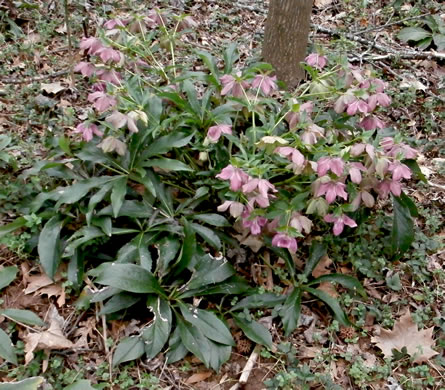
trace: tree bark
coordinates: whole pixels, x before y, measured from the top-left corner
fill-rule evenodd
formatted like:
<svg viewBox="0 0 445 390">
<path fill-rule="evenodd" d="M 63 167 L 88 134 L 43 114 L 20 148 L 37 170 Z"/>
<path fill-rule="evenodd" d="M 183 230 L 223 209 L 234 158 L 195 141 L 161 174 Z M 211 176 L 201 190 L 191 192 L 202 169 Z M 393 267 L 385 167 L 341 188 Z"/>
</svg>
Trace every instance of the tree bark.
<svg viewBox="0 0 445 390">
<path fill-rule="evenodd" d="M 262 54 L 265 61 L 271 63 L 275 68 L 278 79 L 284 81 L 290 89 L 295 87 L 304 76 L 304 71 L 299 64 L 305 58 L 310 26 L 310 20 L 313 0 L 270 0 L 269 10 L 265 28 L 265 35 Z"/>
</svg>

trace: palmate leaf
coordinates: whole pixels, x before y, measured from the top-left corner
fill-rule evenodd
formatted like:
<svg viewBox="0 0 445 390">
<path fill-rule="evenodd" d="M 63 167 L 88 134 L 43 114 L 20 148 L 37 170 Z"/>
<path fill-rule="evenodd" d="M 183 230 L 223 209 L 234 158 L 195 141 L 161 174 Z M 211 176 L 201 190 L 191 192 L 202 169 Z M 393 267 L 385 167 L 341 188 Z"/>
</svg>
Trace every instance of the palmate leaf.
<svg viewBox="0 0 445 390">
<path fill-rule="evenodd" d="M 311 286 L 315 284 L 319 284 L 325 282 L 334 282 L 342 285 L 347 288 L 348 288 L 357 292 L 364 297 L 366 297 L 366 292 L 361 283 L 355 278 L 351 276 L 342 274 L 336 274 L 334 273 L 332 274 L 323 275 L 307 283 L 307 286 Z"/>
<path fill-rule="evenodd" d="M 47 221 L 39 236 L 38 249 L 39 258 L 42 266 L 46 274 L 51 278 L 53 278 L 57 270 L 61 260 L 62 251 L 60 237 L 60 233 L 64 222 L 56 215 Z"/>
<path fill-rule="evenodd" d="M 392 251 L 395 256 L 400 256 L 409 249 L 414 239 L 414 225 L 411 217 L 413 212 L 413 204 L 408 197 L 399 197 L 393 196 L 393 212 L 394 216 L 393 218 L 392 241 Z"/>
<path fill-rule="evenodd" d="M 124 292 L 120 292 L 112 297 L 107 302 L 99 313 L 98 315 L 106 315 L 114 313 L 121 310 L 126 309 L 132 306 L 142 299 L 141 297 L 136 295 Z"/>
<path fill-rule="evenodd" d="M 0 328 L 0 357 L 16 365 L 18 364 L 17 360 L 17 356 L 13 345 L 11 340 L 9 336 Z"/>
<path fill-rule="evenodd" d="M 244 333 L 248 338 L 256 343 L 266 346 L 271 349 L 273 345 L 272 344 L 272 337 L 270 333 L 263 325 L 256 321 L 252 320 L 250 321 L 244 318 L 243 314 L 239 314 L 231 313 L 234 319 L 236 324 Z"/>
<path fill-rule="evenodd" d="M 400 40 L 405 42 L 410 41 L 419 41 L 426 38 L 431 37 L 432 34 L 424 29 L 419 27 L 408 27 L 400 30 L 398 37 Z"/>
<path fill-rule="evenodd" d="M 2 268 L 4 269 L 0 269 L 0 290 L 9 285 L 16 277 L 18 270 L 19 269 L 15 266 L 10 266 L 6 267 Z"/>
<path fill-rule="evenodd" d="M 177 316 L 177 325 L 179 329 L 180 338 L 186 349 L 192 353 L 201 360 L 203 364 L 208 368 L 210 363 L 211 347 L 209 341 L 199 329 L 195 327 L 191 324 Z"/>
<path fill-rule="evenodd" d="M 181 340 L 180 332 L 177 326 L 171 335 L 169 342 L 169 346 L 168 350 L 166 354 L 166 360 L 168 364 L 173 363 L 183 359 L 187 355 L 188 351 L 187 349 Z"/>
<path fill-rule="evenodd" d="M 127 176 L 122 176 L 114 181 L 112 190 L 111 195 L 111 201 L 113 212 L 114 218 L 117 218 L 120 210 L 123 204 L 124 200 L 127 190 Z"/>
<path fill-rule="evenodd" d="M 266 293 L 262 294 L 256 293 L 258 294 L 253 294 L 248 296 L 244 298 L 240 301 L 234 306 L 233 305 L 232 311 L 247 309 L 258 308 L 263 308 L 274 307 L 281 304 L 285 301 L 286 297 L 282 295 L 278 295 L 271 293 Z"/>
<path fill-rule="evenodd" d="M 301 289 L 295 287 L 293 291 L 287 296 L 286 300 L 283 305 L 279 312 L 279 314 L 282 319 L 284 329 L 286 337 L 297 328 L 299 318 L 301 310 L 301 297 L 302 293 Z"/>
<path fill-rule="evenodd" d="M 40 386 L 44 381 L 44 377 L 31 377 L 33 378 L 28 378 L 18 382 L 5 383 L 1 383 L 0 386 L 0 390 L 38 390 Z M 84 389 L 87 390 L 89 389 Z"/>
<path fill-rule="evenodd" d="M 152 323 L 143 331 L 142 336 L 144 343 L 145 352 L 148 359 L 152 359 L 162 350 L 170 335 L 172 323 L 172 315 L 171 310 L 167 302 L 156 296 L 152 295 L 147 298 L 147 306 L 153 314 L 154 316 Z"/>
<path fill-rule="evenodd" d="M 0 311 L 0 315 L 4 315 L 14 321 L 25 324 L 33 326 L 45 326 L 45 322 L 38 316 L 33 312 L 28 310 L 16 309 L 5 309 Z"/>
<path fill-rule="evenodd" d="M 235 274 L 235 271 L 228 261 L 224 257 L 218 258 L 214 258 L 207 254 L 198 257 L 197 265 L 194 272 L 191 277 L 186 290 L 190 290 L 208 285 L 215 284 L 222 282 Z"/>
<path fill-rule="evenodd" d="M 336 320 L 341 324 L 345 326 L 350 326 L 351 324 L 346 315 L 340 306 L 338 300 L 332 297 L 332 296 L 321 290 L 308 287 L 304 287 L 304 290 L 308 292 L 318 298 L 326 304 L 332 311 L 334 315 Z"/>
</svg>

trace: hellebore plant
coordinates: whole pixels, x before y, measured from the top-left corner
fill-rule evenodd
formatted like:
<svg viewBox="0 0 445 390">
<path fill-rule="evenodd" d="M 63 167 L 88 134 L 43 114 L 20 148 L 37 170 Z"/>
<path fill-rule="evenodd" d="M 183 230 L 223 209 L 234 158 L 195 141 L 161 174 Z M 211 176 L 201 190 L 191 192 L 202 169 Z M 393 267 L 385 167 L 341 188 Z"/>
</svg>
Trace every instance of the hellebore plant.
<svg viewBox="0 0 445 390">
<path fill-rule="evenodd" d="M 74 69 L 90 82 L 89 111 L 71 133 L 61 136 L 48 161 L 40 162 L 24 176 L 45 174 L 54 178 L 54 188 L 37 195 L 27 210 L 42 219 L 44 225 L 32 240 L 44 271 L 53 278 L 62 260 L 68 262 L 68 278 L 75 289 L 81 290 L 85 271 L 95 282 L 88 299 L 92 302 L 105 302 L 101 314 L 123 316 L 134 305 L 147 308 L 151 320 L 138 336 L 125 339 L 118 345 L 113 359 L 114 365 L 146 355 L 150 360 L 167 346 L 167 362 L 181 360 L 189 350 L 207 366 L 217 370 L 229 357 L 234 342 L 225 320 L 230 316 L 252 341 L 272 347 L 271 333 L 248 313 L 251 309 L 275 307 L 275 321 L 281 320 L 286 336 L 297 327 L 302 298 L 308 294 L 323 301 L 342 325 L 350 322 L 335 298 L 313 286 L 330 280 L 363 295 L 362 285 L 351 276 L 334 274 L 313 279 L 312 271 L 328 249 L 323 238 L 332 231 L 335 236 L 355 235 L 355 226 L 371 221 L 373 210 L 392 194 L 394 217 L 392 238 L 394 257 L 399 257 L 411 246 L 414 205 L 403 192 L 403 182 L 417 173 L 416 151 L 404 143 L 399 134 L 385 124 L 384 115 L 391 101 L 386 92 L 386 83 L 367 70 L 358 69 L 339 58 L 310 54 L 304 66 L 311 78 L 291 94 L 280 91 L 271 65 L 256 62 L 244 69 L 236 69 L 238 55 L 234 44 L 223 52 L 224 68 L 208 53 L 191 49 L 181 37 L 194 33 L 195 20 L 154 9 L 133 17 L 117 17 L 106 22 L 98 37 L 84 38 L 79 45 L 84 58 Z M 285 261 L 285 272 L 280 274 L 284 294 L 261 293 L 257 286 L 251 287 L 236 271 L 225 256 L 228 247 L 237 246 L 234 236 L 246 245 L 249 238 L 257 244 L 251 250 L 269 253 Z M 3 234 L 25 226 L 25 216 L 2 228 Z M 304 269 L 297 269 L 292 256 L 300 250 L 307 260 Z M 242 298 L 233 307 L 227 306 L 226 294 Z M 198 61 L 203 71 L 190 71 Z"/>
</svg>

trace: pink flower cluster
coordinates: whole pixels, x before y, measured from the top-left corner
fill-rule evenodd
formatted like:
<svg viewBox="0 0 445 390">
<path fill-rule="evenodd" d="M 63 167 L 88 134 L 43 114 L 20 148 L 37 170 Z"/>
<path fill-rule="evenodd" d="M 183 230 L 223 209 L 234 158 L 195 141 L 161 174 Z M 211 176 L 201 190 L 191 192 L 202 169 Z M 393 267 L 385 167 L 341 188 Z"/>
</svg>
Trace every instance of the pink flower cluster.
<svg viewBox="0 0 445 390">
<path fill-rule="evenodd" d="M 242 98 L 248 89 L 251 87 L 255 89 L 261 90 L 265 96 L 269 95 L 274 91 L 278 89 L 276 82 L 278 77 L 274 76 L 270 77 L 270 76 L 260 74 L 256 76 L 253 80 L 251 84 L 247 81 L 242 79 L 242 75 L 241 72 L 237 72 L 235 77 L 231 75 L 227 74 L 219 78 L 223 87 L 221 91 L 221 96 L 227 95 L 231 92 L 231 95 L 238 98 Z"/>
</svg>

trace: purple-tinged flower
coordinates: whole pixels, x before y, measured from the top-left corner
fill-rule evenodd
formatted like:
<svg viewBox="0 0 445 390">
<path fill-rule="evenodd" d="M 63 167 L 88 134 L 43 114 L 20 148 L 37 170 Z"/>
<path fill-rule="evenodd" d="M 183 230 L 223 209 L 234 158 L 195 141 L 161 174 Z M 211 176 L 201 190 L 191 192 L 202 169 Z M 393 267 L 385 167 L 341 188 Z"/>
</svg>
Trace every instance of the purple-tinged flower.
<svg viewBox="0 0 445 390">
<path fill-rule="evenodd" d="M 177 30 L 180 31 L 188 29 L 197 29 L 199 25 L 199 24 L 194 18 L 188 15 L 188 16 L 185 17 L 179 22 Z"/>
<path fill-rule="evenodd" d="M 75 73 L 76 72 L 80 72 L 84 77 L 89 77 L 95 72 L 96 68 L 94 64 L 82 61 L 81 62 L 77 64 L 74 68 Z"/>
<path fill-rule="evenodd" d="M 378 105 L 384 107 L 388 107 L 391 103 L 391 98 L 386 94 L 382 92 L 378 92 L 378 93 L 372 95 L 368 97 L 367 101 L 369 108 L 369 112 L 373 111 L 376 107 Z"/>
<path fill-rule="evenodd" d="M 345 187 L 346 187 L 344 183 L 331 181 L 329 182 L 321 184 L 316 193 L 316 196 L 320 196 L 325 195 L 326 201 L 330 204 L 335 201 L 337 195 L 347 201 L 348 195 L 345 191 Z"/>
<path fill-rule="evenodd" d="M 109 82 L 115 85 L 120 85 L 120 80 L 121 82 L 122 78 L 121 74 L 113 69 L 107 70 L 109 69 L 99 69 L 96 73 L 99 79 L 100 80 L 104 81 Z"/>
<path fill-rule="evenodd" d="M 252 88 L 260 88 L 264 94 L 266 96 L 267 96 L 273 91 L 278 89 L 276 82 L 277 78 L 276 76 L 270 77 L 266 75 L 257 75 L 252 82 Z"/>
<path fill-rule="evenodd" d="M 353 183 L 358 184 L 362 181 L 362 178 L 361 171 L 366 171 L 366 169 L 363 165 L 362 163 L 357 162 L 353 162 L 349 164 L 349 175 Z"/>
<path fill-rule="evenodd" d="M 395 162 L 390 164 L 388 168 L 388 170 L 393 173 L 392 174 L 393 181 L 398 181 L 402 179 L 402 178 L 409 179 L 411 178 L 412 173 L 410 168 L 404 164 L 403 164 L 398 161 Z"/>
<path fill-rule="evenodd" d="M 251 217 L 246 217 L 242 216 L 245 218 L 242 223 L 244 228 L 249 228 L 252 235 L 257 235 L 261 233 L 262 227 L 266 225 L 268 220 L 266 218 L 258 216 L 251 219 L 249 218 Z"/>
<path fill-rule="evenodd" d="M 110 153 L 114 151 L 118 154 L 122 156 L 125 155 L 127 148 L 126 144 L 118 139 L 112 136 L 107 136 L 102 142 L 97 145 L 100 148 L 106 153 Z"/>
<path fill-rule="evenodd" d="M 96 54 L 98 54 L 102 60 L 105 63 L 109 61 L 117 63 L 122 60 L 122 54 L 118 51 L 108 47 L 103 47 L 96 52 Z"/>
<path fill-rule="evenodd" d="M 91 141 L 93 138 L 93 134 L 99 136 L 99 137 L 103 136 L 103 132 L 99 130 L 97 126 L 94 124 L 86 122 L 77 125 L 76 129 L 73 132 L 82 134 L 82 138 L 87 142 Z"/>
<path fill-rule="evenodd" d="M 95 82 L 91 87 L 92 91 L 97 92 L 105 92 L 106 90 L 106 83 L 104 82 Z"/>
<path fill-rule="evenodd" d="M 330 171 L 334 173 L 338 176 L 342 176 L 344 171 L 344 161 L 339 157 L 321 157 L 317 162 L 317 172 L 320 177 L 326 175 L 328 171 Z"/>
<path fill-rule="evenodd" d="M 384 137 L 380 142 L 381 147 L 387 152 L 391 150 L 394 146 L 394 139 L 391 137 Z"/>
<path fill-rule="evenodd" d="M 244 94 L 242 90 L 246 90 L 249 86 L 249 83 L 246 81 L 239 81 L 231 75 L 223 75 L 220 79 L 223 86 L 221 93 L 222 96 L 227 95 L 230 91 L 234 97 L 242 98 Z M 236 76 L 241 77 L 241 72 L 238 72 Z"/>
<path fill-rule="evenodd" d="M 232 129 L 230 125 L 225 124 L 221 124 L 219 125 L 213 126 L 208 129 L 208 131 L 207 136 L 210 141 L 214 143 L 218 142 L 218 141 L 222 134 L 232 134 Z"/>
<path fill-rule="evenodd" d="M 295 165 L 300 166 L 304 166 L 305 160 L 304 155 L 296 149 L 291 147 L 277 147 L 274 152 L 280 154 L 281 156 L 289 158 Z"/>
<path fill-rule="evenodd" d="M 138 131 L 137 122 L 138 118 L 137 113 L 131 112 L 126 115 L 121 113 L 115 110 L 112 114 L 106 117 L 106 121 L 110 123 L 117 129 L 119 129 L 127 125 L 128 130 L 132 133 L 137 133 Z"/>
<path fill-rule="evenodd" d="M 359 207 L 362 201 L 364 203 L 366 207 L 371 208 L 373 207 L 375 203 L 375 199 L 374 198 L 368 191 L 364 190 L 361 190 L 357 195 L 351 203 L 352 210 L 350 211 L 356 211 Z"/>
<path fill-rule="evenodd" d="M 374 115 L 368 115 L 361 121 L 359 125 L 364 129 L 367 130 L 374 130 L 378 128 L 381 129 L 385 127 L 385 123 L 376 116 Z"/>
<path fill-rule="evenodd" d="M 299 213 L 293 213 L 290 220 L 289 225 L 294 228 L 299 232 L 301 233 L 304 231 L 308 235 L 311 231 L 312 225 L 312 221 L 308 218 L 304 216 Z"/>
<path fill-rule="evenodd" d="M 240 202 L 232 201 L 225 201 L 224 203 L 217 207 L 217 211 L 223 212 L 229 209 L 229 212 L 232 217 L 236 218 L 240 216 L 243 212 L 244 206 Z"/>
<path fill-rule="evenodd" d="M 383 180 L 377 187 L 377 191 L 381 199 L 386 199 L 391 191 L 392 195 L 399 196 L 401 195 L 401 183 L 397 181 L 391 180 Z"/>
<path fill-rule="evenodd" d="M 327 62 L 327 57 L 320 55 L 317 53 L 312 53 L 305 58 L 305 62 L 309 65 L 315 68 L 320 70 L 324 68 L 326 66 Z"/>
<path fill-rule="evenodd" d="M 104 23 L 104 27 L 109 30 L 114 29 L 116 26 L 121 27 L 125 27 L 125 26 L 127 22 L 123 20 L 116 18 L 114 19 L 112 19 Z"/>
<path fill-rule="evenodd" d="M 374 88 L 377 93 L 382 93 L 386 87 L 387 85 L 387 83 L 380 79 L 371 79 L 370 81 L 370 85 L 373 89 Z"/>
<path fill-rule="evenodd" d="M 317 143 L 319 138 L 323 137 L 325 132 L 324 128 L 312 123 L 301 135 L 301 139 L 303 143 L 309 145 L 313 145 Z"/>
<path fill-rule="evenodd" d="M 243 185 L 242 189 L 243 193 L 250 193 L 256 190 L 260 193 L 262 197 L 267 199 L 269 197 L 268 192 L 269 190 L 273 192 L 277 192 L 275 186 L 265 179 L 251 178 L 249 178 L 247 182 Z"/>
<path fill-rule="evenodd" d="M 399 154 L 406 159 L 413 159 L 417 157 L 418 152 L 414 149 L 407 145 L 402 143 L 396 145 L 391 137 L 385 137 L 381 142 L 382 147 L 388 155 L 392 157 L 397 158 Z"/>
<path fill-rule="evenodd" d="M 295 128 L 302 118 L 302 113 L 306 117 L 310 117 L 313 111 L 314 105 L 312 101 L 308 101 L 308 102 L 301 104 L 298 109 L 298 112 L 292 111 L 288 112 L 285 116 L 285 118 L 289 125 L 289 129 L 291 129 Z"/>
<path fill-rule="evenodd" d="M 269 207 L 270 204 L 269 199 L 271 197 L 276 197 L 272 195 L 267 196 L 269 197 L 264 197 L 264 196 L 260 194 L 257 194 L 249 198 L 248 205 L 253 209 L 255 205 L 255 203 L 261 208 L 265 208 Z"/>
<path fill-rule="evenodd" d="M 325 221 L 329 223 L 334 223 L 333 232 L 335 236 L 337 236 L 341 234 L 344 229 L 345 224 L 346 225 L 350 227 L 357 227 L 357 225 L 355 221 L 346 215 L 337 216 L 333 214 L 329 214 L 324 217 Z"/>
<path fill-rule="evenodd" d="M 145 21 L 148 27 L 152 28 L 156 28 L 156 27 L 161 25 L 162 24 L 162 20 L 158 10 L 157 9 L 153 9 L 149 11 L 147 16 L 145 19 Z"/>
<path fill-rule="evenodd" d="M 249 180 L 249 176 L 241 169 L 233 166 L 229 164 L 229 165 L 222 169 L 221 173 L 215 177 L 224 180 L 230 180 L 230 188 L 232 191 L 236 191 L 240 190 L 243 185 Z"/>
<path fill-rule="evenodd" d="M 334 111 L 339 114 L 345 111 L 348 106 L 349 105 L 355 101 L 356 101 L 356 97 L 350 93 L 346 93 L 346 94 L 340 96 L 336 101 L 334 105 Z"/>
<path fill-rule="evenodd" d="M 366 113 L 370 112 L 370 108 L 366 102 L 364 100 L 360 99 L 356 99 L 356 100 L 349 104 L 346 111 L 348 115 L 354 115 L 358 112 L 366 114 Z"/>
<path fill-rule="evenodd" d="M 102 42 L 97 38 L 93 37 L 88 37 L 90 38 L 83 38 L 81 42 L 80 43 L 80 49 L 87 50 L 88 50 L 88 54 L 92 55 L 96 54 L 99 50 L 103 48 Z"/>
<path fill-rule="evenodd" d="M 291 237 L 286 234 L 282 233 L 276 233 L 272 240 L 272 245 L 278 247 L 283 248 L 287 248 L 291 253 L 295 253 L 297 249 L 297 242 L 295 238 Z"/>
<path fill-rule="evenodd" d="M 106 94 L 106 93 L 98 91 L 99 92 L 94 92 L 89 94 L 88 96 L 88 100 L 89 102 L 93 102 L 93 105 L 97 111 L 101 113 L 112 107 L 116 106 L 117 102 L 115 98 Z"/>
</svg>

